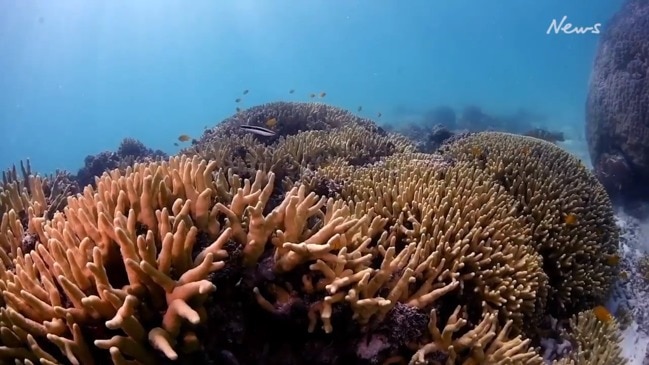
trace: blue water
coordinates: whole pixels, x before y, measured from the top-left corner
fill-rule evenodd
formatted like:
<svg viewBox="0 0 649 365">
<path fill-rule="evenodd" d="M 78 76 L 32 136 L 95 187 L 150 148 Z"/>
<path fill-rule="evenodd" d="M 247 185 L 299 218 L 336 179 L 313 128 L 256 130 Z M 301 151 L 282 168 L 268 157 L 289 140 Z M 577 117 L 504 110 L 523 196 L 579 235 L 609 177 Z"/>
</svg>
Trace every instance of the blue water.
<svg viewBox="0 0 649 365">
<path fill-rule="evenodd" d="M 60 168 L 77 171 L 86 155 L 116 148 L 123 137 L 136 137 L 150 147 L 174 154 L 176 137 L 183 133 L 198 136 L 206 125 L 213 125 L 234 112 L 236 100 L 245 88 L 251 90 L 243 99 L 243 107 L 279 100 L 309 101 L 309 93 L 327 92 L 324 102 L 353 110 L 362 104 L 364 116 L 373 117 L 382 112 L 381 122 L 397 123 L 408 116 L 403 113 L 422 113 L 435 106 L 478 104 L 487 112 L 508 113 L 522 107 L 549 115 L 552 126 L 567 132 L 573 138 L 581 138 L 588 80 L 599 34 L 545 34 L 552 20 L 566 15 L 574 25 L 587 26 L 607 20 L 620 5 L 620 1 L 554 0 L 443 1 L 421 0 L 397 1 L 308 0 L 154 1 L 51 1 L 17 0 L 0 2 L 0 168 L 29 157 L 35 169 L 44 173 Z"/>
</svg>

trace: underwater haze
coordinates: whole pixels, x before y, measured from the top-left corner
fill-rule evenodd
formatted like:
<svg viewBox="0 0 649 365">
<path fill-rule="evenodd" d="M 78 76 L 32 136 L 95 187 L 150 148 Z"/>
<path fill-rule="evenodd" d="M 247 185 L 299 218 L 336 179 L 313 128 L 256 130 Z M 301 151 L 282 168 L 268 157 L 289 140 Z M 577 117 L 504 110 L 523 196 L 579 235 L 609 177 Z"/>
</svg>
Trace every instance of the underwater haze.
<svg viewBox="0 0 649 365">
<path fill-rule="evenodd" d="M 599 34 L 546 34 L 551 22 L 565 16 L 577 27 L 606 22 L 620 5 L 620 1 L 553 0 L 445 1 L 416 0 L 406 1 L 256 0 L 216 1 L 3 1 L 0 5 L 0 136 L 0 166 L 8 166 L 28 157 L 35 171 L 46 172 L 63 169 L 74 172 L 82 166 L 84 156 L 115 149 L 124 137 L 137 138 L 150 147 L 174 154 L 183 146 L 173 146 L 180 134 L 199 136 L 205 126 L 211 126 L 233 114 L 237 106 L 244 108 L 272 101 L 311 101 L 309 94 L 327 92 L 319 101 L 351 110 L 382 124 L 399 124 L 442 104 L 458 108 L 476 104 L 489 113 L 513 113 L 520 108 L 548 116 L 545 127 L 563 131 L 569 140 L 583 140 L 584 106 L 588 83 Z M 251 91 L 242 98 L 243 89 Z"/>
</svg>

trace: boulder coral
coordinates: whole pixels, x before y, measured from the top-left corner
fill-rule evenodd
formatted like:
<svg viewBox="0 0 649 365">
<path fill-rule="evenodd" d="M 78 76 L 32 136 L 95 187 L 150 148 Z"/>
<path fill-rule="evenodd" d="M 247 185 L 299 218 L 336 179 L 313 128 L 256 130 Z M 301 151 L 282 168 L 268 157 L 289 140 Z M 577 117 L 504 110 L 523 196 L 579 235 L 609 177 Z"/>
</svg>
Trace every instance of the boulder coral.
<svg viewBox="0 0 649 365">
<path fill-rule="evenodd" d="M 649 184 L 649 112 L 646 107 L 649 103 L 649 79 L 647 73 L 649 69 L 649 3 L 645 0 L 628 0 L 605 28 L 601 36 L 591 76 L 586 105 L 586 134 L 591 158 L 595 171 L 611 195 L 622 200 L 627 205 L 637 203 L 638 199 L 649 200 L 645 187 Z"/>
</svg>

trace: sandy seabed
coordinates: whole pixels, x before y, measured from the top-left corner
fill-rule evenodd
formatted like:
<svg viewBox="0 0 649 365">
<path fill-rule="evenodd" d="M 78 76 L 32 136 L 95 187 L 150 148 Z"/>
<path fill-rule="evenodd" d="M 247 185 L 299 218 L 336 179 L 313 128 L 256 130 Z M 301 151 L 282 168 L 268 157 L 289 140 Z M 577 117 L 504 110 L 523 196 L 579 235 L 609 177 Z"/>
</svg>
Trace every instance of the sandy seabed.
<svg viewBox="0 0 649 365">
<path fill-rule="evenodd" d="M 649 267 L 642 268 L 641 263 L 649 251 L 649 222 L 642 222 L 619 212 L 616 216 L 617 223 L 621 230 L 621 269 L 627 273 L 621 276 L 615 288 L 612 296 L 607 306 L 612 313 L 618 313 L 620 309 L 629 313 L 632 319 L 630 323 L 622 332 L 622 344 L 623 354 L 629 361 L 629 365 L 649 365 L 649 281 L 645 278 L 649 271 Z"/>
</svg>

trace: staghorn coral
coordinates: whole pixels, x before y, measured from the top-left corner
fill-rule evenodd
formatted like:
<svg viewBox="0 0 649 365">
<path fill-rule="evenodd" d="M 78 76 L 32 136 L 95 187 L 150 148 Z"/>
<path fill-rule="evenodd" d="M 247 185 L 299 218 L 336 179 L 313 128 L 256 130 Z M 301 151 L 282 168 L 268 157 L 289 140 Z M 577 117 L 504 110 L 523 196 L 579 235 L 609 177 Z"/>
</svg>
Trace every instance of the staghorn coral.
<svg viewBox="0 0 649 365">
<path fill-rule="evenodd" d="M 609 292 L 613 281 L 618 275 L 614 258 L 618 255 L 619 236 L 610 200 L 602 186 L 579 160 L 555 145 L 535 138 L 495 132 L 483 132 L 468 136 L 446 145 L 443 150 L 445 156 L 480 167 L 521 203 L 517 213 L 532 225 L 533 242 L 538 252 L 543 258 L 543 269 L 549 278 L 550 290 L 548 306 L 553 314 L 563 318 L 602 302 Z"/>
<path fill-rule="evenodd" d="M 598 318 L 592 310 L 586 310 L 575 315 L 570 321 L 570 329 L 563 332 L 563 337 L 573 344 L 573 350 L 567 357 L 554 361 L 552 365 L 624 365 L 629 362 L 621 355 L 622 351 L 620 345 L 620 334 L 618 322 L 613 318 L 603 320 Z"/>
<path fill-rule="evenodd" d="M 211 198 L 219 195 L 211 173 L 214 167 L 196 159 L 172 158 L 168 163 L 136 165 L 122 174 L 116 169 L 98 180 L 97 191 L 87 186 L 82 195 L 69 199 L 64 212 L 55 214 L 52 220 L 38 221 L 39 240 L 34 251 L 24 254 L 17 239 L 10 243 L 16 256 L 0 270 L 0 287 L 5 305 L 0 310 L 0 356 L 55 364 L 64 359 L 74 364 L 106 363 L 108 356 L 116 364 L 151 363 L 156 357 L 153 347 L 172 360 L 179 356 L 174 347 L 190 350 L 199 345 L 193 330 L 184 323 L 198 324 L 205 315 L 201 305 L 215 288 L 207 279 L 208 274 L 222 267 L 223 263 L 216 261 L 226 254 L 220 248 L 229 238 L 229 229 L 220 230 L 217 220 L 207 223 Z M 214 240 L 195 260 L 192 254 L 200 230 L 210 233 Z M 5 217 L 13 217 L 11 210 Z"/>
<path fill-rule="evenodd" d="M 456 338 L 452 338 L 455 333 L 461 331 L 467 322 L 460 317 L 460 306 L 453 313 L 441 331 L 438 327 L 436 314 L 434 309 L 430 314 L 429 331 L 433 341 L 425 345 L 418 350 L 410 361 L 408 365 L 449 364 L 476 365 L 481 364 L 506 365 L 512 364 L 543 365 L 543 359 L 529 346 L 530 340 L 519 336 L 511 338 L 509 334 L 512 322 L 508 321 L 501 330 L 497 332 L 498 324 L 497 316 L 490 314 L 486 314 L 478 325 L 473 329 Z"/>
<path fill-rule="evenodd" d="M 64 171 L 57 171 L 53 174 L 42 177 L 32 173 L 30 160 L 20 162 L 20 174 L 18 173 L 15 164 L 12 168 L 2 172 L 2 181 L 0 185 L 0 216 L 13 208 L 17 213 L 27 212 L 29 206 L 35 201 L 39 203 L 41 209 L 47 210 L 47 216 L 51 218 L 54 212 L 63 209 L 66 203 L 65 197 L 78 193 L 79 189 L 73 177 L 68 173 Z"/>
</svg>

